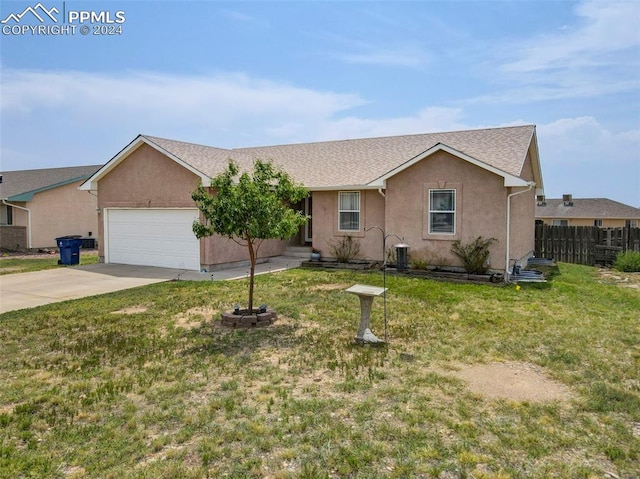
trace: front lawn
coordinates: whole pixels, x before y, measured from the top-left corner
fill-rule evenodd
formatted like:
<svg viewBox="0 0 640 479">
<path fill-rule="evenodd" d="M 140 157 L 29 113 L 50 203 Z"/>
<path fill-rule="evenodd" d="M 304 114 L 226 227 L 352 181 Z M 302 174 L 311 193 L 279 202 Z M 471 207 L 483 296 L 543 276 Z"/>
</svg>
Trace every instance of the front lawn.
<svg viewBox="0 0 640 479">
<path fill-rule="evenodd" d="M 51 255 L 38 255 L 34 257 L 22 256 L 18 257 L 6 255 L 0 257 L 0 275 L 21 273 L 26 272 L 37 271 L 62 267 L 68 267 L 65 265 L 57 265 L 60 258 L 60 254 L 53 254 Z M 80 264 L 83 265 L 93 264 L 98 262 L 98 255 L 94 253 L 83 253 L 81 250 L 80 259 Z"/>
<path fill-rule="evenodd" d="M 356 283 L 381 286 L 381 274 L 298 269 L 256 278 L 256 300 L 276 309 L 281 318 L 266 329 L 226 330 L 214 326 L 211 317 L 245 300 L 247 282 L 173 282 L 3 314 L 0 325 L 0 477 L 107 478 L 204 478 L 208 477 L 305 478 L 529 478 L 534 477 L 631 478 L 640 476 L 640 291 L 601 280 L 594 268 L 563 264 L 551 284 L 514 287 L 450 283 L 388 275 L 387 347 L 362 347 L 353 343 L 359 320 L 358 299 L 343 290 Z M 469 366 L 498 362 L 530 368 L 568 389 L 562 398 L 546 402 L 493 398 L 471 391 L 457 373 Z M 373 304 L 372 329 L 379 338 L 384 335 L 382 298 Z"/>
</svg>

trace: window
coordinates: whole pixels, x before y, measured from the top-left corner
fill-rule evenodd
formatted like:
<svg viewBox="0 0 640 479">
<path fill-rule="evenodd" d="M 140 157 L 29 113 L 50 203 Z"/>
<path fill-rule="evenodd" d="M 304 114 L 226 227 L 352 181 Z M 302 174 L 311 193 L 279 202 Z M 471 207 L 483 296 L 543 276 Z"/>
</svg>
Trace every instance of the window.
<svg viewBox="0 0 640 479">
<path fill-rule="evenodd" d="M 594 226 L 597 227 L 602 227 L 603 223 L 603 220 L 601 219 L 595 219 L 594 222 Z"/>
<path fill-rule="evenodd" d="M 0 208 L 0 224 L 7 225 L 12 225 L 13 223 L 13 210 L 12 206 L 5 205 L 1 205 Z"/>
<path fill-rule="evenodd" d="M 456 220 L 455 215 L 456 211 L 456 190 L 452 189 L 429 189 L 429 234 L 455 234 L 455 226 Z"/>
<path fill-rule="evenodd" d="M 631 227 L 633 228 L 638 227 L 638 221 L 636 220 L 626 220 L 625 223 L 625 227 Z"/>
<path fill-rule="evenodd" d="M 568 220 L 559 220 L 556 219 L 552 220 L 552 226 L 568 226 Z"/>
<path fill-rule="evenodd" d="M 338 207 L 339 213 L 339 231 L 360 231 L 360 192 L 339 192 L 339 203 Z"/>
</svg>

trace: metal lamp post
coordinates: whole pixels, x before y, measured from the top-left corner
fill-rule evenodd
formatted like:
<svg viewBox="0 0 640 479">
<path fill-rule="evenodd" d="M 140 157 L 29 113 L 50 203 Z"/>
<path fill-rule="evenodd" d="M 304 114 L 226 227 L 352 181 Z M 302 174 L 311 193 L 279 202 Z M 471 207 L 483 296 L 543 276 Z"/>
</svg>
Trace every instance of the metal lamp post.
<svg viewBox="0 0 640 479">
<path fill-rule="evenodd" d="M 406 249 L 409 246 L 404 243 L 404 239 L 394 234 L 386 234 L 383 228 L 376 226 L 372 226 L 364 229 L 365 233 L 373 229 L 377 229 L 381 232 L 383 237 L 382 246 L 382 254 L 383 262 L 382 266 L 383 276 L 383 286 L 384 290 L 383 297 L 384 333 L 384 337 L 385 343 L 387 340 L 387 317 L 386 294 L 386 270 L 387 266 L 386 255 L 386 240 L 390 237 L 394 237 L 401 241 L 401 244 L 397 245 Z"/>
</svg>

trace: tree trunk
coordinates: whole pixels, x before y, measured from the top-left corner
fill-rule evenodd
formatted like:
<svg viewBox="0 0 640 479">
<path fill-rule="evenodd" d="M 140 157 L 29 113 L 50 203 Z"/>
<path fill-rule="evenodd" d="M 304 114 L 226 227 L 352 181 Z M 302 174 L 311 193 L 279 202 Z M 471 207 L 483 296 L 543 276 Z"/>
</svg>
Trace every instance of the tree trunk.
<svg viewBox="0 0 640 479">
<path fill-rule="evenodd" d="M 248 310 L 249 314 L 253 314 L 253 307 L 254 285 L 254 279 L 256 260 L 256 253 L 254 249 L 254 245 L 252 240 L 248 238 L 247 241 L 249 251 L 250 261 L 250 266 L 249 289 L 249 293 Z"/>
</svg>

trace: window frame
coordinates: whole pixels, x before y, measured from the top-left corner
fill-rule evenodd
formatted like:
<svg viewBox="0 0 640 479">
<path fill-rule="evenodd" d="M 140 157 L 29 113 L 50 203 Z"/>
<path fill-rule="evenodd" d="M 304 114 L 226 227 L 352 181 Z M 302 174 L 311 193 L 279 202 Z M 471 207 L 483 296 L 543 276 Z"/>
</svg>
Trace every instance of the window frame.
<svg viewBox="0 0 640 479">
<path fill-rule="evenodd" d="M 338 191 L 338 202 L 337 207 L 338 211 L 337 226 L 339 232 L 347 232 L 352 233 L 361 231 L 361 227 L 362 205 L 361 200 L 362 196 L 360 191 L 352 190 L 354 191 Z M 341 227 L 342 223 L 341 219 L 343 213 L 357 213 L 357 228 L 353 229 L 345 229 Z M 341 198 L 347 194 L 357 194 L 357 209 L 341 209 Z"/>
<path fill-rule="evenodd" d="M 4 226 L 13 226 L 13 207 L 10 205 L 2 205 L 4 212 L 5 219 L 4 217 L 3 219 L 7 221 L 3 223 L 0 219 L 0 223 Z"/>
<path fill-rule="evenodd" d="M 427 231 L 429 235 L 438 235 L 455 236 L 457 233 L 457 190 L 456 188 L 428 188 L 428 213 L 427 211 L 428 222 Z M 451 192 L 453 197 L 452 202 L 453 210 L 440 210 L 432 208 L 433 198 L 433 193 L 437 192 Z M 432 216 L 434 214 L 452 214 L 452 221 L 451 223 L 452 231 L 433 231 Z"/>
</svg>

